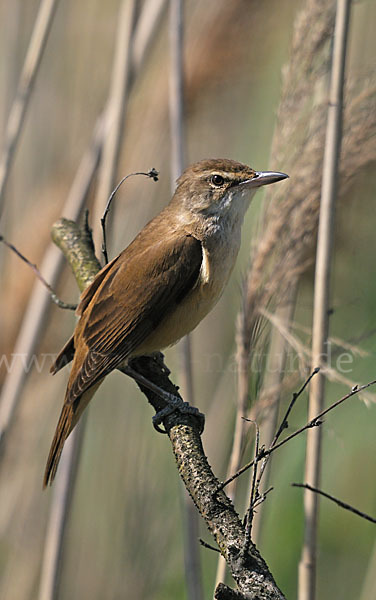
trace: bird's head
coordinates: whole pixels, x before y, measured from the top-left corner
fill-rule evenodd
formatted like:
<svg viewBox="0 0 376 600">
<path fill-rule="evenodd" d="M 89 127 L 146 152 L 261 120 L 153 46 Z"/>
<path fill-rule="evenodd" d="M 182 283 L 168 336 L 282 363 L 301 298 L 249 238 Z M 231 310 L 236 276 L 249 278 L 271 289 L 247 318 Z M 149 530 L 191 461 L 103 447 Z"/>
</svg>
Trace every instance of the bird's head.
<svg viewBox="0 0 376 600">
<path fill-rule="evenodd" d="M 227 159 L 207 159 L 196 163 L 187 168 L 179 178 L 174 196 L 170 204 L 179 204 L 182 208 L 194 214 L 205 216 L 216 216 L 220 218 L 230 211 L 236 211 L 244 214 L 254 193 L 259 187 L 280 181 L 289 176 L 279 172 L 271 172 L 257 171 L 242 163 Z"/>
</svg>

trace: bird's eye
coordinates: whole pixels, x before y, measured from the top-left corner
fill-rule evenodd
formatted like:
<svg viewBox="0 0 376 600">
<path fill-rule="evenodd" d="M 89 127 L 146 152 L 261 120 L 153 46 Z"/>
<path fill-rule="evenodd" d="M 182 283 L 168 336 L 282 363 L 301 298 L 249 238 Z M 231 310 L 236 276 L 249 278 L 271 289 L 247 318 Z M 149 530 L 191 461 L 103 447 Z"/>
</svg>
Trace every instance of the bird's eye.
<svg viewBox="0 0 376 600">
<path fill-rule="evenodd" d="M 211 183 L 217 187 L 219 187 L 223 185 L 225 180 L 224 181 L 224 177 L 218 174 L 215 174 L 211 176 Z"/>
</svg>

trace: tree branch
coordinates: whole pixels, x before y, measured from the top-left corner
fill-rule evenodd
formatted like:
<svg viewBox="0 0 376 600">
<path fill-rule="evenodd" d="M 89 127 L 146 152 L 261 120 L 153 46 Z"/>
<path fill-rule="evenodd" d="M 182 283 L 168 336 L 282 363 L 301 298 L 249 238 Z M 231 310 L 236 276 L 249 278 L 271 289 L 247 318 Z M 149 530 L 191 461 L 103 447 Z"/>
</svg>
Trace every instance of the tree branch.
<svg viewBox="0 0 376 600">
<path fill-rule="evenodd" d="M 277 586 L 265 562 L 252 542 L 246 554 L 242 556 L 245 539 L 245 529 L 230 500 L 222 490 L 216 494 L 219 484 L 208 462 L 202 446 L 200 432 L 200 421 L 193 415 L 176 412 L 165 418 L 164 425 L 169 437 L 180 475 L 199 512 L 204 519 L 209 530 L 213 535 L 223 556 L 224 556 L 239 589 L 248 599 L 271 600 L 283 600 L 284 596 Z M 75 277 L 80 287 L 99 269 L 99 264 L 95 256 L 88 229 L 82 233 L 76 224 L 65 219 L 61 219 L 54 225 L 52 234 L 55 242 L 63 251 L 72 268 Z M 138 357 L 130 361 L 130 366 L 152 382 L 167 391 L 178 395 L 177 389 L 169 377 L 169 372 L 160 353 L 154 356 Z M 166 403 L 160 396 L 140 385 L 141 390 L 157 412 L 165 408 Z"/>
</svg>

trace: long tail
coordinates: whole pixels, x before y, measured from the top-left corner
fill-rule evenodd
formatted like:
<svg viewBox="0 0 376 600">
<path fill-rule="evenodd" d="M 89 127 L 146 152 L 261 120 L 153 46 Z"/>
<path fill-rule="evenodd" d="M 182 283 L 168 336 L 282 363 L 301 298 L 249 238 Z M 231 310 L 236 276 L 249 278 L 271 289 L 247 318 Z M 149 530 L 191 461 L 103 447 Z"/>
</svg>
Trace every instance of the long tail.
<svg viewBox="0 0 376 600">
<path fill-rule="evenodd" d="M 62 451 L 66 440 L 73 427 L 74 412 L 74 405 L 65 403 L 63 407 L 60 416 L 50 450 L 48 457 L 44 475 L 43 485 L 44 489 L 47 485 L 51 485 L 55 477 L 57 469 L 61 456 Z"/>
<path fill-rule="evenodd" d="M 46 466 L 43 483 L 44 489 L 47 485 L 51 485 L 55 477 L 57 469 L 65 442 L 71 432 L 78 422 L 83 412 L 103 380 L 101 379 L 72 402 L 68 402 L 70 391 L 70 387 L 68 386 L 63 407 L 59 419 L 51 446 Z"/>
</svg>

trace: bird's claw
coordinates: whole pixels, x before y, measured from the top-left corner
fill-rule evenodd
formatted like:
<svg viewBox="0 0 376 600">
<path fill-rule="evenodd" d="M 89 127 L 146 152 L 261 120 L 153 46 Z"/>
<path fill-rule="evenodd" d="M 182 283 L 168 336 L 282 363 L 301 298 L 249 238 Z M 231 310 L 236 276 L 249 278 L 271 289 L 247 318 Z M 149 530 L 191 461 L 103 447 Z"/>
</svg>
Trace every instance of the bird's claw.
<svg viewBox="0 0 376 600">
<path fill-rule="evenodd" d="M 191 406 L 189 403 L 182 400 L 178 397 L 172 394 L 168 394 L 168 398 L 164 397 L 168 403 L 166 407 L 159 411 L 153 416 L 152 420 L 154 428 L 160 433 L 166 434 L 167 432 L 165 428 L 159 427 L 165 418 L 173 413 L 173 412 L 178 411 L 183 414 L 189 414 L 194 416 L 198 419 L 199 423 L 200 434 L 204 431 L 205 418 L 204 414 L 199 411 L 198 408 Z"/>
</svg>

